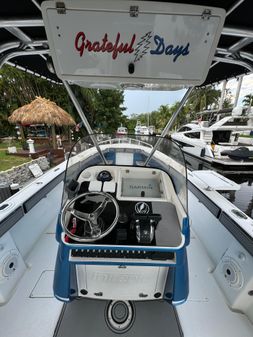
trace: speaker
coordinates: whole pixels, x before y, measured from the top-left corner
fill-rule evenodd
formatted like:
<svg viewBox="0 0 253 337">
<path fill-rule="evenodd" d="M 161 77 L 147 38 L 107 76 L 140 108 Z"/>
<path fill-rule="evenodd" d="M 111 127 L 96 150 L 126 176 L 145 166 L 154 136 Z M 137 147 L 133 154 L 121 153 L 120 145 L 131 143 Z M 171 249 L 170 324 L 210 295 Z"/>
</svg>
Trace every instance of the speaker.
<svg viewBox="0 0 253 337">
<path fill-rule="evenodd" d="M 9 300 L 13 293 L 18 283 L 25 271 L 26 267 L 22 257 L 17 248 L 9 232 L 3 235 L 0 239 L 0 285 L 1 283 L 0 292 L 0 305 L 5 303 Z"/>
<path fill-rule="evenodd" d="M 251 290 L 253 290 L 253 257 L 241 246 L 239 242 L 233 241 L 226 251 L 222 258 L 220 260 L 214 271 L 214 276 L 218 284 L 226 299 L 228 306 L 233 310 L 245 314 L 253 323 L 253 303 L 251 294 Z"/>
<path fill-rule="evenodd" d="M 224 279 L 230 287 L 236 288 L 240 288 L 243 287 L 244 281 L 242 271 L 238 263 L 230 256 L 226 256 L 222 259 L 221 264 L 223 274 L 224 278 Z"/>
<path fill-rule="evenodd" d="M 9 278 L 10 277 L 14 277 L 14 273 L 17 271 L 18 267 L 18 251 L 16 250 L 11 250 L 1 259 L 0 266 L 0 278 L 5 279 Z"/>
</svg>

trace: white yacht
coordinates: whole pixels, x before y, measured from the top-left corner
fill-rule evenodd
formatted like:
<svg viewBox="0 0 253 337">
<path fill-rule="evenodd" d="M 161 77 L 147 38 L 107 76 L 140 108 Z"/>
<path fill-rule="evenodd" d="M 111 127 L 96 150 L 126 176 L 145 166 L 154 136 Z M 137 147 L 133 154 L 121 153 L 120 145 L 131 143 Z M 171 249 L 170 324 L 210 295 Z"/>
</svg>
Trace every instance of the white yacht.
<svg viewBox="0 0 253 337">
<path fill-rule="evenodd" d="M 134 130 L 135 131 L 135 135 L 148 135 L 150 134 L 149 129 L 150 128 L 144 125 L 141 125 L 141 122 L 139 121 L 138 120 L 136 126 Z"/>
<path fill-rule="evenodd" d="M 249 108 L 235 107 L 230 114 L 217 111 L 213 111 L 209 112 L 209 120 L 197 120 L 199 121 L 189 123 L 183 126 L 176 132 L 171 135 L 171 138 L 177 142 L 185 153 L 186 154 L 211 164 L 215 167 L 231 168 L 232 169 L 244 166 L 246 169 L 251 170 L 253 166 L 253 139 L 240 137 L 245 132 L 248 136 L 253 129 L 253 114 L 252 110 L 244 112 Z M 207 115 L 207 112 L 202 113 Z"/>
<path fill-rule="evenodd" d="M 117 128 L 116 135 L 117 136 L 126 136 L 128 133 L 128 129 L 125 127 L 121 125 L 121 126 Z"/>
<path fill-rule="evenodd" d="M 9 15 L 0 21 L 1 27 L 20 40 L 6 43 L 7 34 L 3 34 L 2 51 L 6 53 L 1 62 L 14 58 L 16 66 L 37 70 L 56 80 L 61 79 L 87 130 L 88 136 L 78 141 L 67 161 L 50 170 L 0 205 L 0 337 L 100 337 L 124 336 L 197 337 L 252 337 L 253 325 L 253 221 L 216 191 L 239 189 L 236 184 L 213 172 L 187 172 L 182 151 L 175 143 L 165 137 L 195 85 L 200 85 L 206 81 L 211 83 L 220 76 L 227 77 L 237 71 L 244 72 L 244 66 L 250 67 L 250 62 L 236 59 L 239 50 L 233 58 L 224 57 L 232 66 L 226 67 L 226 74 L 215 73 L 216 60 L 223 61 L 223 56 L 215 56 L 221 33 L 230 29 L 224 26 L 225 16 L 229 17 L 234 10 L 245 25 L 252 27 L 251 17 L 247 20 L 250 4 L 247 0 L 247 11 L 240 12 L 241 0 L 236 4 L 230 0 L 221 8 L 203 6 L 199 0 L 189 4 L 158 2 L 131 1 L 41 1 L 32 0 L 27 7 L 7 2 L 3 10 Z M 188 87 L 177 110 L 169 121 L 160 137 L 138 136 L 119 138 L 94 134 L 71 87 L 73 83 L 92 88 L 136 88 L 165 90 Z M 51 63 L 49 53 L 55 65 L 48 68 L 56 74 L 51 74 L 30 57 L 38 55 L 43 66 Z M 246 34 L 242 28 L 233 27 L 233 34 Z M 38 40 L 45 26 L 47 36 Z M 33 28 L 21 30 L 23 26 Z M 31 40 L 27 34 L 33 34 Z"/>
</svg>

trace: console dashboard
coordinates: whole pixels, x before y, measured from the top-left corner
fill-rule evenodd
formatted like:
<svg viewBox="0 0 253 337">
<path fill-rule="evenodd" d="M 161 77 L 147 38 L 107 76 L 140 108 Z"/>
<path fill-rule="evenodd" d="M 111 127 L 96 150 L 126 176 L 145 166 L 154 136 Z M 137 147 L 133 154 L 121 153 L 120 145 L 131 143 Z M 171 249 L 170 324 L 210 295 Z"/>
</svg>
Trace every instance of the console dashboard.
<svg viewBox="0 0 253 337">
<path fill-rule="evenodd" d="M 153 200 L 160 201 L 170 201 L 170 194 L 169 190 L 174 188 L 168 175 L 163 172 L 163 171 L 156 169 L 133 167 L 129 168 L 116 166 L 108 166 L 104 167 L 97 166 L 91 167 L 83 171 L 78 178 L 78 183 L 88 182 L 89 184 L 88 191 L 100 191 L 112 193 L 116 193 L 116 198 L 119 200 L 136 200 L 149 201 Z"/>
<path fill-rule="evenodd" d="M 79 245 L 74 249 L 70 250 L 70 261 L 82 261 L 86 263 L 93 262 L 95 257 L 96 262 L 102 262 L 109 258 L 111 262 L 120 263 L 127 260 L 130 263 L 157 263 L 162 264 L 171 263 L 175 263 L 175 255 L 174 251 L 183 245 L 183 237 L 181 231 L 183 213 L 180 209 L 171 179 L 166 173 L 158 169 L 134 167 L 104 166 L 94 166 L 86 169 L 79 176 L 77 182 L 79 187 L 75 187 L 78 194 L 89 192 L 103 192 L 111 194 L 116 200 L 119 206 L 119 216 L 117 224 L 110 234 L 102 239 L 93 242 L 82 244 L 82 249 L 80 249 L 80 243 L 69 239 L 67 243 Z M 113 217 L 109 207 L 103 216 L 105 223 Z"/>
</svg>

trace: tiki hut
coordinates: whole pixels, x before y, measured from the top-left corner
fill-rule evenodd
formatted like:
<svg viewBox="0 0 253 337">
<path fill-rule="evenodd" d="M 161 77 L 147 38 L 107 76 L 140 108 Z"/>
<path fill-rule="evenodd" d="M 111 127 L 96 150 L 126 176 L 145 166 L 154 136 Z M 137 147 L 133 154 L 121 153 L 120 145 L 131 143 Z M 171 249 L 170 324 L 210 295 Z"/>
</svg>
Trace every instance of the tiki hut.
<svg viewBox="0 0 253 337">
<path fill-rule="evenodd" d="M 51 127 L 52 132 L 53 148 L 56 148 L 56 137 L 55 126 L 71 126 L 75 125 L 75 121 L 73 119 L 68 113 L 58 106 L 53 102 L 47 99 L 41 97 L 37 97 L 32 102 L 19 108 L 14 111 L 8 119 L 9 122 L 14 124 L 19 124 L 20 126 L 32 124 L 45 124 Z M 23 136 L 21 129 L 21 137 Z"/>
</svg>

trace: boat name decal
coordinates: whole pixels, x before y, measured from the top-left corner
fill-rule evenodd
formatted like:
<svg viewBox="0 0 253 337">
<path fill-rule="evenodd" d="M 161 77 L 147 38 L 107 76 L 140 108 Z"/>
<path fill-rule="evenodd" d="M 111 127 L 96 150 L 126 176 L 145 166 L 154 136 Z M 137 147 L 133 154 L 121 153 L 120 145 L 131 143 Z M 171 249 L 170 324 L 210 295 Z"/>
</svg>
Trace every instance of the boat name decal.
<svg viewBox="0 0 253 337">
<path fill-rule="evenodd" d="M 100 41 L 92 41 L 87 38 L 84 32 L 81 31 L 76 34 L 75 41 L 75 48 L 81 58 L 85 53 L 85 51 L 99 53 L 111 53 L 113 60 L 116 60 L 120 53 L 129 54 L 134 53 L 134 62 L 139 61 L 144 55 L 148 53 L 152 55 L 163 55 L 174 56 L 172 60 L 176 62 L 179 57 L 188 55 L 190 52 L 189 48 L 190 44 L 189 41 L 186 45 L 174 44 L 167 44 L 164 39 L 164 38 L 158 35 L 154 35 L 153 40 L 155 47 L 151 50 L 152 36 L 152 32 L 150 31 L 143 35 L 140 39 L 138 43 L 134 47 L 136 40 L 136 34 L 132 35 L 128 42 L 122 42 L 121 36 L 119 32 L 118 32 L 114 41 L 110 41 L 106 32 L 103 37 Z"/>
<path fill-rule="evenodd" d="M 135 50 L 135 57 L 134 62 L 136 62 L 138 61 L 149 51 L 151 42 L 152 34 L 152 32 L 150 31 L 141 37 L 139 42 L 138 42 L 136 47 Z"/>
<path fill-rule="evenodd" d="M 163 38 L 158 35 L 155 35 L 154 37 L 154 41 L 156 45 L 156 49 L 150 51 L 150 54 L 155 55 L 163 55 L 161 54 L 170 55 L 174 55 L 173 62 L 175 62 L 180 55 L 185 56 L 189 54 L 189 49 L 190 43 L 188 42 L 185 46 L 181 45 L 177 45 L 175 46 L 172 44 L 166 45 Z"/>
<path fill-rule="evenodd" d="M 134 33 L 133 35 L 130 42 L 128 43 L 120 42 L 120 33 L 117 33 L 116 39 L 114 43 L 108 40 L 108 34 L 106 33 L 105 32 L 104 36 L 100 42 L 99 41 L 95 41 L 93 42 L 87 39 L 85 34 L 83 32 L 79 32 L 76 36 L 75 41 L 75 47 L 78 52 L 79 52 L 81 58 L 84 53 L 86 49 L 90 52 L 100 52 L 104 53 L 105 52 L 112 53 L 112 57 L 114 61 L 118 56 L 118 54 L 123 53 L 128 53 L 130 54 L 134 52 L 133 45 L 137 36 Z"/>
</svg>

